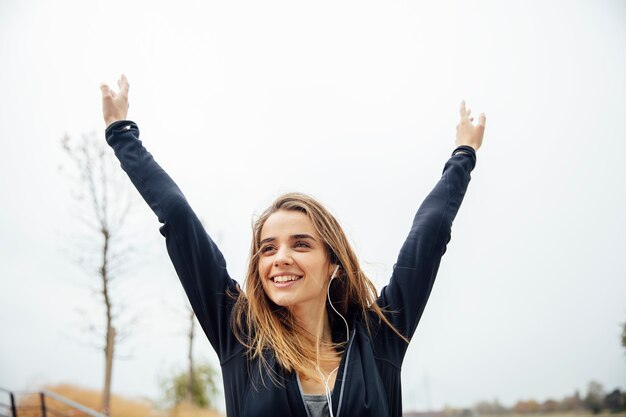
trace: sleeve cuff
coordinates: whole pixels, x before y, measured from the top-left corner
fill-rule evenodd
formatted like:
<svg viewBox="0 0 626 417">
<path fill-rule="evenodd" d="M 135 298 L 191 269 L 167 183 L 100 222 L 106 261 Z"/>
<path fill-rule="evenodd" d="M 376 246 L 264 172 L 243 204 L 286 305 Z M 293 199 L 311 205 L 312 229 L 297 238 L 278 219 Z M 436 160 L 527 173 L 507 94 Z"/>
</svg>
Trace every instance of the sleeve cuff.
<svg viewBox="0 0 626 417">
<path fill-rule="evenodd" d="M 456 154 L 460 151 L 464 151 L 470 154 L 474 161 L 475 162 L 476 162 L 477 158 L 475 149 L 473 147 L 466 145 L 463 145 L 459 146 L 453 151 L 451 156 L 457 155 Z"/>
<path fill-rule="evenodd" d="M 106 128 L 105 133 L 105 138 L 108 140 L 112 135 L 131 129 L 138 129 L 137 125 L 133 121 L 127 120 L 119 120 L 112 123 Z"/>
</svg>

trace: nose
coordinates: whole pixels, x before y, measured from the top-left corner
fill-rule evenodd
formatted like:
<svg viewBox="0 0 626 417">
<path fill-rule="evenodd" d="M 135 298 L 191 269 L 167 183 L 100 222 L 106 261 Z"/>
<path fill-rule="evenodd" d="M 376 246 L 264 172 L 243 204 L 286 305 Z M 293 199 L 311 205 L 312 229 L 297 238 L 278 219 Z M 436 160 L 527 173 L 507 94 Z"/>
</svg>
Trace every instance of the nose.
<svg viewBox="0 0 626 417">
<path fill-rule="evenodd" d="M 292 259 L 288 249 L 284 245 L 280 248 L 279 248 L 275 255 L 273 263 L 276 267 L 283 265 L 291 265 L 292 263 Z"/>
</svg>

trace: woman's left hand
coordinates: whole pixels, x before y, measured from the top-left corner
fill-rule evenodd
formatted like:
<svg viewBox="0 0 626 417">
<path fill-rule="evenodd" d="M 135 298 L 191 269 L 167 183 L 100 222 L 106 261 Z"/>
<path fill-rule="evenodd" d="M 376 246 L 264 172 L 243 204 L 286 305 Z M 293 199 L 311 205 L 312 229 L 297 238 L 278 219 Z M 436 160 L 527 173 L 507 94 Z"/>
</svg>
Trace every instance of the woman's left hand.
<svg viewBox="0 0 626 417">
<path fill-rule="evenodd" d="M 102 104 L 104 121 L 107 127 L 115 121 L 126 120 L 129 106 L 128 100 L 129 84 L 127 79 L 123 73 L 118 81 L 119 94 L 112 90 L 110 88 L 107 84 L 103 83 L 100 85 L 102 96 Z"/>
<path fill-rule="evenodd" d="M 480 113 L 477 126 L 473 124 L 474 118 L 470 117 L 471 109 L 466 109 L 465 102 L 463 99 L 460 108 L 460 121 L 457 126 L 456 143 L 455 141 L 457 147 L 463 145 L 471 146 L 474 150 L 478 150 L 482 144 L 486 120 L 485 113 Z"/>
</svg>

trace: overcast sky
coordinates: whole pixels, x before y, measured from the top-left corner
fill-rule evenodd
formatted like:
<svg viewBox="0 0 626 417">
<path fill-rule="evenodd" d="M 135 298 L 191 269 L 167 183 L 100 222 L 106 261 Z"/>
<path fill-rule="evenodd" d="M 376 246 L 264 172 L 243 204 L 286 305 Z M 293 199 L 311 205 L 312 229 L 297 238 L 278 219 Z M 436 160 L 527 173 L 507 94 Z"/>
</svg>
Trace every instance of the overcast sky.
<svg viewBox="0 0 626 417">
<path fill-rule="evenodd" d="M 0 300 L 0 387 L 17 390 L 64 382 L 100 389 L 103 381 L 103 353 L 85 344 L 99 342 L 83 331 L 87 323 L 102 324 L 102 303 L 90 292 L 98 284 L 71 260 L 86 249 L 74 244 L 90 238 L 77 216 L 71 185 L 58 167 L 72 168 L 59 147 L 64 133 L 77 140 L 93 131 L 103 137 L 99 82 L 113 84 L 122 72 L 131 80 L 129 118 L 138 123 L 144 144 L 181 187 L 226 256 L 231 275 L 241 282 L 248 256 L 251 220 L 279 193 L 295 190 L 315 195 L 334 212 L 347 231 L 367 271 L 380 289 L 387 281 L 416 209 L 437 181 L 453 148 L 459 103 L 464 98 L 474 114 L 487 113 L 487 131 L 433 291 L 403 366 L 404 410 L 473 405 L 475 401 L 497 399 L 509 406 L 519 399 L 563 398 L 596 379 L 608 390 L 626 387 L 626 356 L 620 344 L 620 323 L 626 322 L 626 275 L 623 264 L 626 249 L 626 168 L 626 3 L 622 1 L 330 1 L 300 2 L 286 1 L 172 2 L 80 1 L 0 1 Z M 120 395 L 158 397 L 158 376 L 185 366 L 186 353 L 184 312 L 185 298 L 166 253 L 156 217 L 140 199 L 126 231 L 134 246 L 132 270 L 118 278 L 115 292 L 126 308 L 120 315 L 123 322 L 139 316 L 130 336 L 118 349 L 124 359 L 115 362 L 112 390 Z M 202 336 L 195 345 L 196 356 L 217 365 L 217 358 Z"/>
</svg>

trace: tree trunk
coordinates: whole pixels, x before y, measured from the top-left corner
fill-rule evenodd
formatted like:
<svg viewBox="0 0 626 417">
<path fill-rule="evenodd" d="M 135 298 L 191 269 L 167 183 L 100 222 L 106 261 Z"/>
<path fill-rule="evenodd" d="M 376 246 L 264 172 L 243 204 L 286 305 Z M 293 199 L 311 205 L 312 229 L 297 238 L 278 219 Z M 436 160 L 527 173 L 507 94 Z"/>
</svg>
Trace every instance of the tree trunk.
<svg viewBox="0 0 626 417">
<path fill-rule="evenodd" d="M 103 414 L 110 415 L 111 379 L 112 381 L 112 371 L 114 352 L 115 336 L 116 332 L 114 327 L 109 326 L 107 332 L 107 341 L 105 351 L 105 380 L 103 392 L 102 409 Z"/>
<path fill-rule="evenodd" d="M 113 319 L 112 312 L 112 306 L 109 294 L 109 280 L 110 280 L 108 268 L 109 246 L 110 235 L 107 227 L 103 225 L 101 231 L 104 239 L 102 265 L 100 270 L 102 281 L 102 291 L 105 303 L 106 325 L 107 326 L 105 352 L 105 379 L 102 397 L 102 411 L 106 416 L 110 415 L 110 402 L 111 390 L 112 372 L 116 331 L 112 323 Z"/>
<path fill-rule="evenodd" d="M 195 322 L 194 318 L 195 316 L 193 310 L 191 310 L 190 315 L 190 329 L 188 337 L 189 337 L 188 362 L 189 361 L 188 381 L 187 388 L 187 401 L 191 403 L 193 402 L 193 397 L 194 375 L 194 369 L 192 351 L 194 336 L 194 332 Z"/>
</svg>

